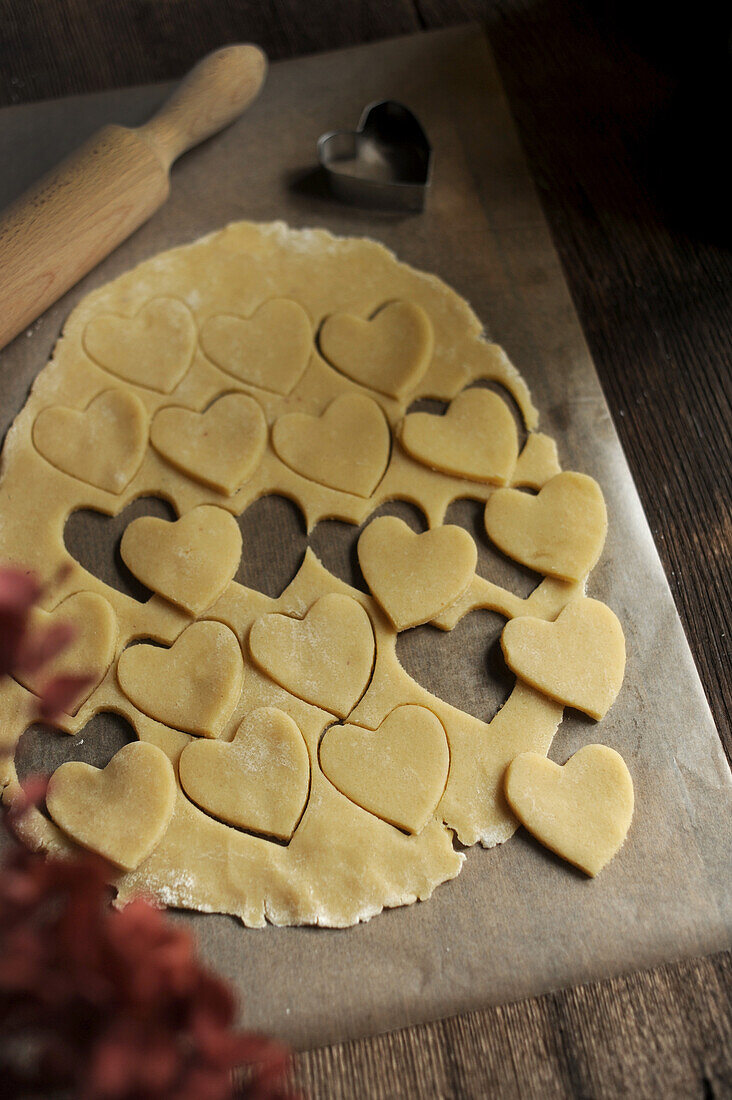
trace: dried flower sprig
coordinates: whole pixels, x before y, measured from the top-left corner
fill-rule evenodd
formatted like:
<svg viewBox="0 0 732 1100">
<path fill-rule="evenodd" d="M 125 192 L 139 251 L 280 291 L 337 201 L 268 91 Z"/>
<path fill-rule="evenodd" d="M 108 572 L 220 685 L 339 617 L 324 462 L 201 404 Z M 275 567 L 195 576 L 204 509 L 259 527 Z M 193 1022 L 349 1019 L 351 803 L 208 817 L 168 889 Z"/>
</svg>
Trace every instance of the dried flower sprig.
<svg viewBox="0 0 732 1100">
<path fill-rule="evenodd" d="M 73 628 L 68 623 L 54 623 L 45 628 L 32 629 L 31 612 L 43 594 L 44 589 L 32 572 L 7 567 L 0 569 L 0 678 L 25 673 L 35 673 L 65 649 L 74 638 Z M 88 676 L 63 674 L 51 678 L 44 686 L 38 705 L 38 717 L 44 720 L 51 720 L 67 708 L 91 682 Z"/>
<path fill-rule="evenodd" d="M 110 866 L 101 857 L 86 852 L 64 859 L 29 851 L 18 839 L 18 826 L 25 813 L 45 797 L 46 780 L 38 777 L 25 781 L 25 799 L 16 799 L 4 819 L 14 840 L 0 869 L 0 1082 L 8 1099 L 71 1095 L 77 1100 L 225 1100 L 233 1095 L 232 1069 L 247 1067 L 236 1095 L 249 1100 L 295 1100 L 289 1085 L 289 1051 L 268 1037 L 234 1030 L 235 1002 L 229 987 L 199 964 L 191 935 L 142 898 L 117 911 L 111 907 Z M 68 644 L 69 632 L 55 627 L 31 638 L 29 615 L 42 590 L 30 573 L 0 569 L 0 677 L 38 668 Z M 64 705 L 69 690 L 78 691 L 78 678 L 58 678 L 46 687 L 39 709 L 45 716 Z"/>
<path fill-rule="evenodd" d="M 0 1070 L 5 1095 L 18 1099 L 68 1089 L 80 1100 L 225 1100 L 232 1095 L 232 1069 L 245 1063 L 251 1069 L 239 1095 L 258 1100 L 284 1100 L 292 1095 L 287 1085 L 288 1051 L 270 1039 L 234 1030 L 235 1002 L 228 988 L 198 963 L 191 935 L 141 898 L 116 911 L 110 907 L 109 866 L 90 852 L 68 859 L 44 857 L 15 844 L 3 867 L 0 883 Z"/>
</svg>

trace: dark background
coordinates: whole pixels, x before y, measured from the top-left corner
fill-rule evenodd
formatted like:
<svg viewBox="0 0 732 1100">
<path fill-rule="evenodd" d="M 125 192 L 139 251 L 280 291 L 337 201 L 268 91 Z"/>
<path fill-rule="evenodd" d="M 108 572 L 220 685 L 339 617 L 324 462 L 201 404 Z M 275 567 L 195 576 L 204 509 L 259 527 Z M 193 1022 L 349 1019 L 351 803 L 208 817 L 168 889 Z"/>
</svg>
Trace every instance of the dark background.
<svg viewBox="0 0 732 1100">
<path fill-rule="evenodd" d="M 591 0 L 202 0 L 0 0 L 0 106 L 179 77 L 205 52 L 232 41 L 256 41 L 273 60 L 476 19 L 486 27 L 573 297 L 675 597 L 728 757 L 732 758 L 730 630 L 730 556 L 732 468 L 730 457 L 732 330 L 732 226 L 729 154 L 732 114 L 731 11 L 728 5 Z M 436 1096 L 723 1097 L 732 1096 L 732 958 L 725 954 L 691 961 L 299 1057 L 299 1075 L 309 1094 L 331 1098 Z"/>
</svg>

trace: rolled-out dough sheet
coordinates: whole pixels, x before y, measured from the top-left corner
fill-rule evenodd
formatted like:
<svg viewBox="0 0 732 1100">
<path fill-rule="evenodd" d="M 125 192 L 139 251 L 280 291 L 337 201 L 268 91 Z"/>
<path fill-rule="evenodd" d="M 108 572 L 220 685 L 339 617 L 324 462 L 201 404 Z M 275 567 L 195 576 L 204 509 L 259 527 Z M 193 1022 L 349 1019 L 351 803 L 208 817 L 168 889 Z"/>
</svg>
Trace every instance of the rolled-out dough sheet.
<svg viewBox="0 0 732 1100">
<path fill-rule="evenodd" d="M 269 923 L 345 927 L 389 908 L 429 898 L 436 886 L 458 874 L 466 857 L 454 844 L 495 846 L 518 828 L 503 793 L 503 773 L 517 752 L 547 752 L 578 676 L 591 708 L 606 679 L 602 651 L 594 682 L 592 654 L 577 665 L 573 633 L 551 624 L 569 602 L 574 606 L 605 540 L 606 520 L 600 487 L 583 478 L 600 500 L 600 515 L 588 517 L 585 496 L 575 502 L 571 476 L 555 473 L 555 454 L 535 466 L 542 491 L 500 489 L 533 506 L 523 526 L 547 579 L 527 600 L 497 585 L 482 604 L 518 621 L 532 612 L 557 635 L 544 681 L 535 658 L 525 681 L 520 674 L 498 715 L 484 722 L 426 691 L 402 669 L 396 654 L 397 633 L 443 614 L 474 582 L 478 548 L 470 533 L 441 519 L 458 496 L 489 502 L 497 482 L 510 483 L 520 455 L 494 457 L 495 476 L 478 482 L 468 457 L 455 454 L 452 473 L 434 469 L 430 455 L 414 458 L 401 448 L 397 433 L 409 405 L 420 397 L 447 403 L 447 418 L 475 382 L 495 383 L 504 393 L 484 405 L 477 432 L 505 434 L 511 398 L 521 414 L 513 436 L 535 427 L 538 417 L 525 385 L 500 348 L 486 341 L 471 308 L 437 278 L 409 269 L 375 241 L 336 238 L 326 232 L 239 222 L 188 246 L 155 257 L 86 298 L 68 319 L 61 339 L 6 440 L 0 494 L 3 558 L 36 569 L 56 607 L 77 594 L 102 601 L 117 629 L 114 657 L 102 641 L 92 693 L 60 728 L 79 737 L 99 712 L 124 714 L 140 740 L 165 751 L 179 780 L 175 808 L 166 830 L 152 829 L 141 806 L 145 774 L 123 769 L 134 820 L 127 819 L 119 786 L 82 763 L 64 769 L 63 796 L 27 823 L 29 835 L 52 851 L 77 843 L 105 850 L 109 832 L 141 832 L 117 860 L 127 871 L 116 883 L 120 902 L 141 891 L 169 905 L 232 914 L 253 927 Z M 231 578 L 249 545 L 228 536 L 230 522 L 265 493 L 294 499 L 310 525 L 332 518 L 358 524 L 383 502 L 405 499 L 420 508 L 433 530 L 417 536 L 399 519 L 383 516 L 364 528 L 358 552 L 375 599 L 331 574 L 309 549 L 294 580 L 274 599 Z M 278 771 L 283 801 L 299 806 L 289 830 L 243 805 L 234 822 L 224 786 L 230 756 L 188 753 L 194 737 L 231 743 L 261 708 L 277 708 L 292 720 L 307 749 L 305 762 Z M 146 603 L 126 596 L 84 570 L 64 546 L 64 524 L 79 507 L 115 515 L 144 495 L 171 501 L 179 520 L 137 518 L 122 536 L 123 560 L 156 594 Z M 4 740 L 10 747 L 32 721 L 32 692 L 15 682 L 3 686 Z M 110 791 L 110 803 L 80 828 L 72 811 L 74 776 L 84 805 L 90 788 Z M 277 759 L 263 751 L 251 753 L 248 782 L 277 794 Z M 560 587 L 553 578 L 577 539 L 586 564 Z M 222 770 L 221 797 L 198 795 L 213 759 Z M 563 543 L 547 528 L 545 493 L 561 514 Z M 600 703 L 607 710 L 622 682 L 622 663 Z M 4 798 L 11 801 L 19 789 L 12 764 L 7 765 Z M 434 413 L 425 427 L 439 436 L 444 417 Z M 201 552 L 201 515 L 214 543 Z M 179 761 L 186 752 L 187 780 L 180 782 Z M 73 645 L 88 644 L 83 621 Z M 191 571 L 207 598 L 191 590 Z"/>
</svg>

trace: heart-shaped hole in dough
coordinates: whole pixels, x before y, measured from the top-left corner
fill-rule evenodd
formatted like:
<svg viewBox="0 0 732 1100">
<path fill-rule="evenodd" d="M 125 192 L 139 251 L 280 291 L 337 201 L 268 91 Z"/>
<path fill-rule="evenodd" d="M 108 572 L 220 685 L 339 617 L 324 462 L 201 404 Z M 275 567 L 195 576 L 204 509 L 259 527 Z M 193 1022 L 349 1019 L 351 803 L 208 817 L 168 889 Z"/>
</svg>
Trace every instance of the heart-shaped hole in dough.
<svg viewBox="0 0 732 1100">
<path fill-rule="evenodd" d="M 74 736 L 44 723 L 36 723 L 28 727 L 20 737 L 15 748 L 14 766 L 21 785 L 29 778 L 41 775 L 50 775 L 66 762 L 73 761 L 81 762 L 97 768 L 104 768 L 118 751 L 126 745 L 137 741 L 137 736 L 131 724 L 121 715 L 107 711 L 102 711 L 93 716 L 80 732 Z"/>
<path fill-rule="evenodd" d="M 426 530 L 425 516 L 417 506 L 406 501 L 392 500 L 385 503 L 371 513 L 367 521 L 358 527 L 353 524 L 337 520 L 324 520 L 317 524 L 310 534 L 309 545 L 320 561 L 330 572 L 350 586 L 365 593 L 370 592 L 358 560 L 358 540 L 368 524 L 378 517 L 390 515 L 400 518 L 416 533 Z"/>
<path fill-rule="evenodd" d="M 93 509 L 78 509 L 69 515 L 64 528 L 64 543 L 69 553 L 85 570 L 105 584 L 142 603 L 151 598 L 152 592 L 133 575 L 123 561 L 120 552 L 121 539 L 128 525 L 140 516 L 153 516 L 163 520 L 174 521 L 177 515 L 169 503 L 157 497 L 142 497 L 137 499 L 116 515 L 111 516 Z"/>
<path fill-rule="evenodd" d="M 485 722 L 489 722 L 505 703 L 515 685 L 515 677 L 507 668 L 501 651 L 500 637 L 506 621 L 496 613 L 484 610 L 478 610 L 462 618 L 451 631 L 445 632 L 429 624 L 398 634 L 396 652 L 399 662 L 407 674 L 427 691 L 446 703 Z"/>
<path fill-rule="evenodd" d="M 461 498 L 451 503 L 446 511 L 444 522 L 464 527 L 472 537 L 476 545 L 478 553 L 476 573 L 522 598 L 527 598 L 541 582 L 543 578 L 539 574 L 504 554 L 487 538 L 484 523 L 484 504 L 476 500 Z"/>
<path fill-rule="evenodd" d="M 245 549 L 235 576 L 236 582 L 276 599 L 292 581 L 301 565 L 307 542 L 307 535 L 304 517 L 296 502 L 274 494 L 258 498 L 237 518 Z"/>
</svg>

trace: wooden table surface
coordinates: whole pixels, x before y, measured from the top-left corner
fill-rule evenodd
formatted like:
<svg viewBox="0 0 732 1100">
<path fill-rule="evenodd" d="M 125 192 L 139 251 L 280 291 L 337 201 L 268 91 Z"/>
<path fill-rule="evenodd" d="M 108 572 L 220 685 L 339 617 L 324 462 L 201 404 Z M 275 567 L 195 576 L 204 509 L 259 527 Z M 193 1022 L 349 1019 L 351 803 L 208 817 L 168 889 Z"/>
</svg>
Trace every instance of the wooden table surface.
<svg viewBox="0 0 732 1100">
<path fill-rule="evenodd" d="M 205 52 L 230 41 L 256 40 L 275 59 L 473 19 L 486 25 L 559 254 L 728 756 L 732 759 L 732 663 L 729 658 L 732 467 L 730 456 L 732 329 L 732 230 L 729 171 L 721 160 L 728 147 L 732 84 L 729 48 L 730 16 L 703 2 L 677 14 L 658 0 L 639 5 L 619 0 L 153 0 L 0 0 L 0 105 L 179 77 Z M 732 1097 L 732 954 L 723 953 L 299 1056 L 296 1069 L 310 1097 L 704 1097 Z"/>
</svg>

